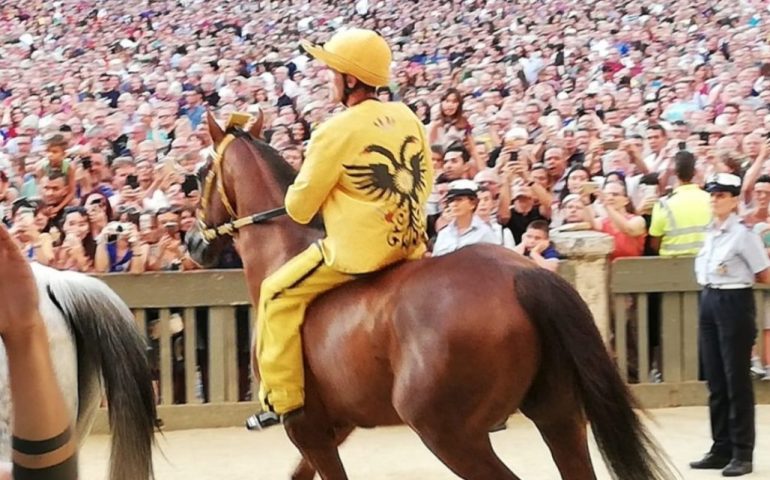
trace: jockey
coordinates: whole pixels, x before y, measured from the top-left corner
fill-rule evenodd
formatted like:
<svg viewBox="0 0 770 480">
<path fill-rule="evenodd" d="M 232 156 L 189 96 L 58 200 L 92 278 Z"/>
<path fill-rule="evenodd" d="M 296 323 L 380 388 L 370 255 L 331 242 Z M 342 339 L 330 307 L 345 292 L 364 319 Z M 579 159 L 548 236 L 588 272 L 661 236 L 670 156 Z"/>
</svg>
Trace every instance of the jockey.
<svg viewBox="0 0 770 480">
<path fill-rule="evenodd" d="M 304 163 L 286 196 L 285 203 L 288 216 L 305 225 L 320 213 L 324 221 L 327 236 L 305 250 L 264 280 L 261 287 L 258 311 L 256 349 L 261 379 L 260 396 L 263 412 L 248 419 L 248 428 L 259 429 L 277 424 L 290 412 L 297 412 L 304 404 L 304 370 L 300 330 L 307 307 L 317 296 L 362 274 L 373 272 L 401 260 L 421 258 L 426 251 L 426 203 L 433 184 L 431 153 L 423 124 L 407 106 L 399 102 L 379 102 L 375 88 L 388 85 L 392 53 L 386 41 L 372 30 L 350 29 L 336 34 L 321 47 L 303 41 L 302 46 L 308 53 L 328 67 L 332 101 L 341 103 L 348 108 L 323 123 L 313 132 Z"/>
</svg>

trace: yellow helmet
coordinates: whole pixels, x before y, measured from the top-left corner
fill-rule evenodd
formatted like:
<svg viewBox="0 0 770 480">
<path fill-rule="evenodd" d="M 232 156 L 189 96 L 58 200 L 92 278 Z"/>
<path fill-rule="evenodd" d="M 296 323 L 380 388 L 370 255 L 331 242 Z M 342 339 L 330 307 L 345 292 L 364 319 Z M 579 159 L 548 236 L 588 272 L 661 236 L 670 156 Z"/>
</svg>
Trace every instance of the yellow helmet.
<svg viewBox="0 0 770 480">
<path fill-rule="evenodd" d="M 390 48 L 384 38 L 372 30 L 355 28 L 336 33 L 330 40 L 321 47 L 304 40 L 300 44 L 312 56 L 338 72 L 351 75 L 368 85 L 374 87 L 384 86 L 389 83 L 390 67 L 392 56 Z"/>
</svg>

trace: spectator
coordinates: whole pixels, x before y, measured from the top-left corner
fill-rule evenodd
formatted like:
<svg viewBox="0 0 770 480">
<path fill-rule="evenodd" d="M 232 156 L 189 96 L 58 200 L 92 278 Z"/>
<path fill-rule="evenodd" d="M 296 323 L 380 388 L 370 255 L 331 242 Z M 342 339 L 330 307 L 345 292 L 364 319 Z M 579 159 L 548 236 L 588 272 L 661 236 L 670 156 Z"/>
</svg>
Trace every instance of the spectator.
<svg viewBox="0 0 770 480">
<path fill-rule="evenodd" d="M 496 235 L 489 225 L 474 214 L 479 203 L 478 192 L 478 186 L 470 180 L 457 180 L 450 184 L 446 197 L 446 205 L 451 222 L 446 227 L 439 231 L 433 250 L 433 257 L 447 254 L 469 245 L 481 243 L 498 243 Z"/>
<path fill-rule="evenodd" d="M 59 193 L 61 197 L 56 205 L 50 205 L 50 216 L 56 216 L 63 208 L 71 203 L 75 196 L 75 173 L 70 160 L 66 158 L 67 143 L 63 135 L 59 134 L 55 134 L 46 139 L 46 148 L 47 160 L 41 163 L 37 173 L 38 178 L 48 177 L 49 181 L 61 177 L 64 184 L 63 190 Z M 58 185 L 59 182 L 53 182 Z"/>
<path fill-rule="evenodd" d="M 92 269 L 96 251 L 96 243 L 91 234 L 91 227 L 86 209 L 79 207 L 67 207 L 64 212 L 64 220 L 61 229 L 63 236 L 61 243 L 56 250 L 55 267 L 62 270 L 71 270 L 81 272 L 88 272 Z"/>
<path fill-rule="evenodd" d="M 476 216 L 488 225 L 492 230 L 497 240 L 496 243 L 512 250 L 515 245 L 512 234 L 509 229 L 500 225 L 495 214 L 497 203 L 491 190 L 484 186 L 479 186 L 477 197 L 478 197 L 478 204 L 476 210 Z"/>
<path fill-rule="evenodd" d="M 112 208 L 106 196 L 100 192 L 92 192 L 84 197 L 82 206 L 85 208 L 88 217 L 90 228 L 90 236 L 94 239 L 98 237 L 109 221 L 113 217 Z"/>
<path fill-rule="evenodd" d="M 674 169 L 679 185 L 668 198 L 661 198 L 653 209 L 649 233 L 652 238 L 651 243 L 652 248 L 662 256 L 696 255 L 702 246 L 706 227 L 711 220 L 710 197 L 698 185 L 691 183 L 695 174 L 695 157 L 687 151 L 679 151 L 674 158 Z"/>
<path fill-rule="evenodd" d="M 53 242 L 51 238 L 47 233 L 43 233 L 35 222 L 35 217 L 36 213 L 35 209 L 26 206 L 17 209 L 13 214 L 13 227 L 10 232 L 19 247 L 26 258 L 44 265 L 50 265 L 54 258 Z"/>
<path fill-rule="evenodd" d="M 540 220 L 548 222 L 548 219 L 542 215 L 540 209 L 536 206 L 534 196 L 532 192 L 532 187 L 524 185 L 519 185 L 513 189 L 512 205 L 509 211 L 505 225 L 512 233 L 514 241 L 517 245 L 521 243 L 524 234 L 530 223 Z M 506 218 L 504 215 L 501 220 Z"/>
<path fill-rule="evenodd" d="M 456 142 L 449 145 L 444 153 L 443 161 L 442 176 L 448 180 L 453 180 L 466 179 L 471 175 L 470 154 L 466 148 L 460 143 Z"/>
<path fill-rule="evenodd" d="M 536 220 L 529 224 L 525 232 L 522 237 L 522 241 L 513 249 L 518 253 L 529 258 L 535 262 L 539 267 L 554 271 L 558 269 L 559 260 L 559 255 L 551 243 L 549 237 L 548 222 L 541 220 Z"/>
<path fill-rule="evenodd" d="M 139 241 L 135 226 L 131 223 L 119 222 L 109 222 L 96 239 L 97 245 L 95 257 L 95 271 L 101 273 L 127 272 L 134 273 L 144 273 L 147 260 L 148 246 Z"/>
<path fill-rule="evenodd" d="M 293 145 L 289 145 L 283 149 L 281 153 L 283 158 L 294 170 L 298 172 L 304 160 L 304 155 L 302 149 L 298 147 Z"/>
<path fill-rule="evenodd" d="M 594 219 L 593 223 L 594 229 L 603 232 L 612 236 L 614 240 L 614 249 L 610 255 L 611 259 L 627 257 L 637 257 L 643 254 L 645 244 L 646 228 L 644 218 L 635 214 L 633 206 L 626 192 L 626 187 L 624 183 L 612 181 L 605 185 L 599 196 L 602 204 L 605 208 L 607 216 L 601 219 Z"/>
<path fill-rule="evenodd" d="M 465 143 L 466 139 L 471 135 L 471 127 L 463 112 L 463 99 L 458 89 L 450 88 L 442 96 L 435 116 L 429 127 L 429 140 L 431 144 L 439 144 L 447 147 L 451 144 L 459 142 L 461 144 Z"/>
<path fill-rule="evenodd" d="M 751 197 L 754 199 L 753 207 L 743 218 L 744 223 L 751 227 L 763 223 L 770 223 L 770 175 L 761 175 L 754 184 Z"/>
<path fill-rule="evenodd" d="M 156 218 L 156 224 L 161 230 L 160 238 L 154 253 L 150 255 L 147 265 L 147 270 L 158 271 L 175 271 L 195 269 L 195 264 L 186 255 L 182 242 L 179 213 L 176 210 L 168 208 L 164 208 L 157 211 Z"/>
</svg>

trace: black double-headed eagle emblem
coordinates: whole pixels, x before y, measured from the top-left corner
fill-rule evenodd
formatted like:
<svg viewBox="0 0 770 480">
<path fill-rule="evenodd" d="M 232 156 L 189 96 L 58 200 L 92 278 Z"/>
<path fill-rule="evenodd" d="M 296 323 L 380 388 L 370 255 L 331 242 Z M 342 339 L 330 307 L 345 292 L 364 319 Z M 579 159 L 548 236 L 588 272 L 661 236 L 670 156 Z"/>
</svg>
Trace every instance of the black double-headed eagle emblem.
<svg viewBox="0 0 770 480">
<path fill-rule="evenodd" d="M 426 182 L 426 172 L 424 164 L 424 154 L 421 144 L 415 136 L 408 136 L 402 143 L 397 156 L 385 147 L 373 144 L 366 147 L 363 153 L 377 153 L 389 161 L 385 163 L 372 163 L 368 165 L 344 165 L 355 186 L 372 198 L 378 200 L 393 200 L 393 208 L 384 212 L 385 220 L 394 226 L 386 241 L 391 246 L 399 246 L 405 249 L 413 248 L 424 240 L 425 231 L 424 218 L 420 198 L 425 196 Z M 410 153 L 410 146 L 417 146 L 416 150 Z"/>
</svg>

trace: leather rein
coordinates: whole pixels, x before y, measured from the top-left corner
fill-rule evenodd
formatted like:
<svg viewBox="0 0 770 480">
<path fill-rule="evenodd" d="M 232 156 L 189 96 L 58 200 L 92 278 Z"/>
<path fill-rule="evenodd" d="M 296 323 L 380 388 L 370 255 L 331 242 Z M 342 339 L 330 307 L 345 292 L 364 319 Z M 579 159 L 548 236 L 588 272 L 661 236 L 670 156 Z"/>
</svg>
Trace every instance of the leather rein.
<svg viewBox="0 0 770 480">
<path fill-rule="evenodd" d="M 225 151 L 236 137 L 233 133 L 228 133 L 217 148 L 213 155 L 211 167 L 207 173 L 204 183 L 201 199 L 201 207 L 198 211 L 197 219 L 202 237 L 208 242 L 223 236 L 232 236 L 237 230 L 250 225 L 263 223 L 286 214 L 286 207 L 281 207 L 238 218 L 236 213 L 227 195 L 223 180 L 222 168 Z M 230 218 L 228 221 L 216 226 L 209 226 L 206 221 L 206 211 L 209 205 L 211 194 L 214 187 L 219 192 L 222 203 Z"/>
</svg>

